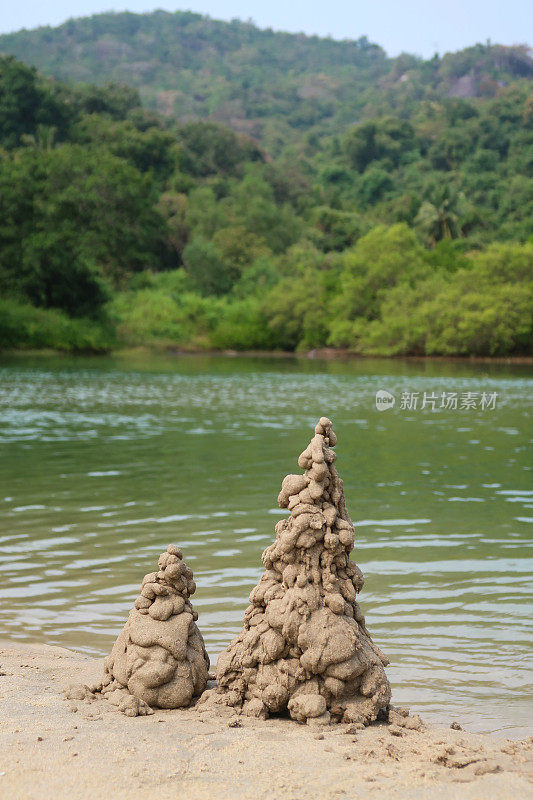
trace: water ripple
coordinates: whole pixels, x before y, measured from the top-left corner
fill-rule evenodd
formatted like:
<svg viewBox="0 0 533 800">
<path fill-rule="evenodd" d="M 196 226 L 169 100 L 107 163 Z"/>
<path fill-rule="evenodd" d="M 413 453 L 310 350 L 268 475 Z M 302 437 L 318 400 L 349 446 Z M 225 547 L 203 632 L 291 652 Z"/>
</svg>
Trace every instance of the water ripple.
<svg viewBox="0 0 533 800">
<path fill-rule="evenodd" d="M 262 573 L 260 554 L 273 538 L 275 520 L 288 512 L 273 507 L 282 476 L 293 470 L 318 416 L 325 413 L 333 418 L 339 435 L 338 461 L 357 535 L 354 557 L 367 577 L 360 601 L 374 637 L 391 658 L 390 674 L 396 698 L 434 719 L 461 718 L 471 728 L 524 734 L 531 726 L 525 700 L 530 697 L 533 543 L 527 510 L 533 507 L 527 440 L 531 439 L 531 378 L 502 368 L 389 364 L 384 361 L 340 364 L 175 359 L 171 363 L 130 366 L 107 359 L 80 361 L 6 363 L 0 385 L 0 475 L 4 496 L 0 506 L 0 635 L 22 641 L 44 641 L 104 655 L 127 617 L 143 575 L 155 567 L 158 554 L 171 540 L 181 544 L 199 587 L 194 598 L 208 650 L 214 658 L 240 629 L 248 595 Z M 491 415 L 466 412 L 375 412 L 374 393 L 385 386 L 391 391 L 497 391 L 502 403 Z"/>
</svg>

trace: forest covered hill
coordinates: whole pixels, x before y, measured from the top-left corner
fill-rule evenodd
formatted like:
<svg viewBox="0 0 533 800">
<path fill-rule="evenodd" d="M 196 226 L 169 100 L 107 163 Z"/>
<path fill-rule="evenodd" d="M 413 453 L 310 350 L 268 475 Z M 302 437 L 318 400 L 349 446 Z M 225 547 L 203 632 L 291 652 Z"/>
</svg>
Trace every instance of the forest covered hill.
<svg viewBox="0 0 533 800">
<path fill-rule="evenodd" d="M 127 84 L 138 89 L 145 105 L 182 122 L 206 117 L 224 123 L 261 141 L 268 151 L 276 154 L 282 144 L 295 140 L 308 130 L 337 133 L 363 119 L 394 113 L 404 117 L 413 111 L 413 104 L 422 101 L 439 101 L 447 97 L 490 98 L 516 79 L 533 79 L 533 57 L 527 46 L 478 45 L 426 61 L 408 54 L 389 59 L 382 48 L 363 37 L 356 41 L 343 41 L 261 29 L 242 21 L 221 22 L 195 13 L 156 11 L 148 14 L 108 13 L 69 21 L 55 28 L 45 27 L 0 36 L 0 52 L 11 54 L 59 81 L 101 83 L 112 81 Z"/>
<path fill-rule="evenodd" d="M 368 41 L 344 42 L 263 31 L 244 23 L 219 23 L 190 13 L 110 14 L 0 37 L 0 49 L 40 66 L 41 73 L 9 54 L 0 57 L 0 347 L 43 347 L 97 351 L 125 345 L 154 344 L 181 348 L 299 350 L 332 346 L 366 355 L 503 355 L 533 352 L 533 103 L 531 59 L 527 48 L 484 44 L 428 61 L 405 55 L 392 60 Z M 177 93 L 162 106 L 162 92 Z M 150 62 L 151 70 L 132 67 Z"/>
</svg>

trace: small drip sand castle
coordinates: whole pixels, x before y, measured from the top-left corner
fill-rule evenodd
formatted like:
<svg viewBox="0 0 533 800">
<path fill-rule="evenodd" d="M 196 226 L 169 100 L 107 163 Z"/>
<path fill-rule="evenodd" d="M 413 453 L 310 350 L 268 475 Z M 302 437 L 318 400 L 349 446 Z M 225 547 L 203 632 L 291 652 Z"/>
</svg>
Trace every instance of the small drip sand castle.
<svg viewBox="0 0 533 800">
<path fill-rule="evenodd" d="M 337 440 L 329 419 L 322 417 L 316 427 L 313 439 L 297 461 L 305 473 L 285 476 L 278 499 L 279 506 L 290 510 L 290 517 L 277 523 L 275 542 L 263 552 L 264 574 L 250 595 L 251 605 L 246 609 L 243 629 L 219 658 L 216 671 L 217 688 L 204 693 L 202 701 L 226 704 L 245 714 L 262 718 L 287 711 L 296 721 L 323 724 L 338 721 L 368 724 L 388 709 L 391 691 L 384 669 L 389 661 L 371 639 L 355 597 L 365 583 L 361 571 L 349 558 L 354 542 L 354 528 L 346 510 L 342 482 L 334 465 L 336 454 L 332 449 Z"/>
<path fill-rule="evenodd" d="M 202 637 L 195 623 L 198 617 L 189 600 L 196 588 L 192 572 L 182 560 L 182 551 L 171 544 L 158 560 L 159 571 L 146 575 L 143 580 L 140 594 L 108 657 L 104 661 L 104 678 L 101 685 L 94 688 L 127 715 L 134 716 L 152 713 L 152 707 L 168 709 L 188 706 L 194 697 L 200 695 L 205 689 L 208 677 L 209 661 Z"/>
</svg>

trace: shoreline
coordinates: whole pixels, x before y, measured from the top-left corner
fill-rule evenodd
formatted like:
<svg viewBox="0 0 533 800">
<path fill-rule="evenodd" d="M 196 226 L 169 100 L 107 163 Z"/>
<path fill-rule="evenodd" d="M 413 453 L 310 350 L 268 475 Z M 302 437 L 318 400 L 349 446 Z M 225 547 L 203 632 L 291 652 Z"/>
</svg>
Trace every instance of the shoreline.
<svg viewBox="0 0 533 800">
<path fill-rule="evenodd" d="M 319 730 L 287 719 L 258 720 L 236 715 L 231 709 L 193 708 L 168 711 L 155 710 L 152 716 L 132 718 L 124 716 L 102 698 L 90 701 L 67 701 L 62 693 L 72 683 L 92 683 L 101 676 L 103 660 L 55 646 L 0 641 L 0 795 L 16 800 L 100 799 L 139 800 L 154 796 L 161 800 L 182 796 L 190 800 L 324 800 L 383 798 L 401 800 L 506 800 L 533 794 L 533 738 L 520 741 L 503 740 L 442 725 L 425 724 L 421 730 L 396 730 L 387 723 L 374 724 L 362 730 L 340 723 Z"/>
<path fill-rule="evenodd" d="M 0 349 L 0 357 L 50 357 L 81 358 L 92 357 L 97 358 L 124 357 L 159 355 L 171 357 L 196 356 L 232 358 L 250 358 L 287 360 L 326 361 L 366 361 L 373 360 L 416 363 L 421 362 L 441 363 L 475 364 L 533 365 L 533 355 L 484 356 L 468 355 L 400 355 L 364 354 L 341 348 L 324 348 L 299 352 L 294 351 L 234 350 L 209 350 L 189 348 L 181 348 L 162 343 L 119 347 L 105 351 L 67 351 L 48 348 L 32 349 Z"/>
</svg>

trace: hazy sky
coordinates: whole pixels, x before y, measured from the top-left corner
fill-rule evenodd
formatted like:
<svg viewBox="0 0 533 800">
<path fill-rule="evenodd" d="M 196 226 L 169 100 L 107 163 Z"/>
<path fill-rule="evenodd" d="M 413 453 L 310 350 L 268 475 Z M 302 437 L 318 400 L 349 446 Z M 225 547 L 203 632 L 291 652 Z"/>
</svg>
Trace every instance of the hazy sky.
<svg viewBox="0 0 533 800">
<path fill-rule="evenodd" d="M 219 19 L 251 19 L 259 26 L 295 32 L 299 31 L 337 38 L 358 38 L 363 35 L 383 46 L 391 56 L 405 51 L 427 56 L 461 48 L 488 39 L 505 44 L 524 43 L 533 44 L 533 3 L 529 0 L 449 0 L 445 2 L 433 0 L 294 0 L 186 0 L 182 3 L 143 0 L 5 0 L 0 0 L 0 33 L 44 25 L 57 25 L 67 19 L 112 10 L 148 11 L 160 8 L 171 11 L 189 9 Z"/>
</svg>

